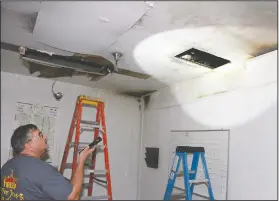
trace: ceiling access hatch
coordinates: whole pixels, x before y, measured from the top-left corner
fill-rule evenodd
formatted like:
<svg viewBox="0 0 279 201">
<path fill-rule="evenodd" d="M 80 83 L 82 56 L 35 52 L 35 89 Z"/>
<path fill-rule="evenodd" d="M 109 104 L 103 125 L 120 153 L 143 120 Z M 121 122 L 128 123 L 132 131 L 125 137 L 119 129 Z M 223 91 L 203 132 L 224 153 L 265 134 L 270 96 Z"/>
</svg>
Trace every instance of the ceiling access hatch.
<svg viewBox="0 0 279 201">
<path fill-rule="evenodd" d="M 211 69 L 214 69 L 224 65 L 230 63 L 230 61 L 214 55 L 194 48 L 192 48 L 179 54 L 175 56 L 177 58 L 200 65 L 204 66 Z"/>
</svg>

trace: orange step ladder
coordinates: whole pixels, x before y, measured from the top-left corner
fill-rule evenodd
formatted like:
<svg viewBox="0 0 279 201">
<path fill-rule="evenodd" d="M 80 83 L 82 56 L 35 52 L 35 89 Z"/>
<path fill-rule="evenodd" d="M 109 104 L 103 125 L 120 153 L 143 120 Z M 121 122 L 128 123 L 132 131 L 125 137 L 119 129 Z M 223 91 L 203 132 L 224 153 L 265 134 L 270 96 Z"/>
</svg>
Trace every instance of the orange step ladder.
<svg viewBox="0 0 279 201">
<path fill-rule="evenodd" d="M 104 154 L 105 170 L 95 170 L 96 159 L 96 155 L 98 150 L 97 147 L 92 154 L 90 165 L 87 167 L 90 172 L 89 179 L 89 184 L 84 184 L 84 188 L 88 190 L 88 196 L 90 196 L 94 199 L 101 199 L 112 200 L 112 192 L 110 171 L 109 158 L 107 141 L 106 128 L 104 109 L 104 102 L 98 101 L 91 98 L 87 96 L 80 95 L 77 100 L 73 118 L 64 151 L 63 157 L 60 168 L 60 173 L 63 175 L 65 169 L 68 168 L 72 169 L 72 176 L 75 171 L 77 166 L 78 151 L 86 147 L 80 145 L 88 145 L 100 135 L 102 139 L 103 144 Z M 96 116 L 96 121 L 89 121 L 81 120 L 82 114 L 82 109 L 84 105 L 89 105 L 94 107 L 97 109 Z M 94 131 L 92 141 L 84 143 L 79 141 L 82 129 L 80 124 L 86 124 L 91 126 Z M 102 196 L 92 196 L 93 191 L 93 180 L 100 182 L 105 183 L 107 190 L 107 195 Z M 70 149 L 73 145 L 74 148 L 73 159 L 72 163 L 67 163 L 67 159 L 69 154 Z M 104 181 L 96 178 L 98 174 L 102 174 L 102 173 L 106 175 L 106 180 Z M 75 130 L 75 139 L 76 140 L 72 141 Z M 97 145 L 99 149 L 100 145 Z"/>
</svg>

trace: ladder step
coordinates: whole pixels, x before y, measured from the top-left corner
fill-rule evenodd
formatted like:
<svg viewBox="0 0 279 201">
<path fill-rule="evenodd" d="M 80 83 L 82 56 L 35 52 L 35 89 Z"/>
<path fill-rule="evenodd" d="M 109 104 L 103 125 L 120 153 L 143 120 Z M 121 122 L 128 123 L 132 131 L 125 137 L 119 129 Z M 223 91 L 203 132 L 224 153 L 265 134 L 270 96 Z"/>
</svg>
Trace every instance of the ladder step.
<svg viewBox="0 0 279 201">
<path fill-rule="evenodd" d="M 83 102 L 83 107 L 97 108 L 97 106 L 92 104 L 90 104 Z"/>
<path fill-rule="evenodd" d="M 84 174 L 88 174 L 93 173 L 96 175 L 100 175 L 105 174 L 108 172 L 105 170 L 99 170 L 85 169 Z"/>
<path fill-rule="evenodd" d="M 84 172 L 84 173 L 91 174 L 89 173 L 100 174 L 104 174 L 108 171 L 104 170 L 94 170 L 87 168 L 86 168 Z M 65 165 L 65 169 L 71 169 L 72 167 L 72 163 L 66 163 Z"/>
<path fill-rule="evenodd" d="M 84 183 L 82 187 L 85 189 L 88 189 L 90 187 L 90 183 Z M 102 186 L 106 188 L 106 184 L 102 184 L 104 185 Z M 101 181 L 104 182 L 108 182 L 106 181 Z"/>
<path fill-rule="evenodd" d="M 199 147 L 183 146 L 177 146 L 176 148 L 176 152 L 182 153 L 184 152 L 188 153 L 203 152 L 204 154 L 205 150 L 204 147 Z"/>
<path fill-rule="evenodd" d="M 100 125 L 99 122 L 91 121 L 85 120 L 81 120 L 80 123 L 83 124 L 96 125 Z"/>
<path fill-rule="evenodd" d="M 202 179 L 200 180 L 190 180 L 189 183 L 192 184 L 199 184 L 208 183 L 208 179 Z"/>
<path fill-rule="evenodd" d="M 184 193 L 173 193 L 171 196 L 171 200 L 185 199 L 186 198 L 186 194 Z"/>
<path fill-rule="evenodd" d="M 106 199 L 107 201 L 108 197 L 107 195 L 101 195 L 99 196 L 85 196 L 80 199 L 83 200 L 97 200 Z"/>
<path fill-rule="evenodd" d="M 185 192 L 185 189 L 175 186 L 174 187 L 175 189 L 180 190 Z"/>
<path fill-rule="evenodd" d="M 103 131 L 100 125 L 100 123 L 95 121 L 81 120 L 80 123 L 81 130 L 90 130 L 98 128 L 100 130 L 98 131 L 102 133 Z"/>
<path fill-rule="evenodd" d="M 177 172 L 177 175 L 175 176 L 179 177 L 183 177 L 184 175 L 183 171 Z"/>
<path fill-rule="evenodd" d="M 183 171 L 179 171 L 178 173 L 177 171 L 177 177 L 181 177 L 184 176 L 184 172 Z M 189 174 L 194 174 L 196 172 L 193 170 L 189 170 Z"/>
<path fill-rule="evenodd" d="M 88 183 L 84 183 L 83 186 L 83 188 L 88 189 L 90 186 L 90 184 Z"/>
<path fill-rule="evenodd" d="M 193 195 L 203 198 L 207 200 L 210 200 L 210 197 L 196 193 L 193 192 Z"/>
<path fill-rule="evenodd" d="M 95 173 L 94 176 L 95 177 L 101 178 L 102 177 L 106 177 L 106 174 L 104 173 Z M 85 178 L 89 178 L 90 177 L 90 173 L 85 173 L 84 176 Z"/>
<path fill-rule="evenodd" d="M 105 170 L 94 170 L 87 168 L 84 170 L 84 174 L 87 174 L 94 173 L 95 176 L 100 176 L 98 177 L 105 176 L 106 176 L 107 171 Z M 65 165 L 65 169 L 71 169 L 72 167 L 72 163 L 66 163 Z"/>
<path fill-rule="evenodd" d="M 85 142 L 80 142 L 77 144 L 79 144 L 78 148 L 79 150 L 83 149 L 88 145 L 91 143 Z M 102 145 L 97 145 L 96 148 L 98 149 L 102 149 L 106 146 Z M 75 142 L 71 142 L 70 145 L 70 147 L 73 147 L 75 144 Z"/>
<path fill-rule="evenodd" d="M 97 128 L 101 130 L 99 131 L 102 131 L 99 125 L 82 125 L 80 126 L 81 130 L 87 130 L 96 129 Z"/>
<path fill-rule="evenodd" d="M 97 178 L 101 178 L 104 177 L 102 178 L 106 177 L 106 173 L 94 173 L 94 177 L 96 178 L 99 177 Z M 86 172 L 84 175 L 84 177 L 90 177 L 90 173 Z"/>
<path fill-rule="evenodd" d="M 100 126 L 98 125 L 92 125 L 94 126 L 90 125 L 84 126 L 81 125 L 81 131 L 91 131 L 97 128 L 99 129 L 99 133 L 103 134 L 104 132 Z"/>
<path fill-rule="evenodd" d="M 66 163 L 65 165 L 65 169 L 71 169 L 72 167 L 72 163 Z"/>
<path fill-rule="evenodd" d="M 105 172 L 101 173 L 96 173 L 95 171 L 94 176 L 97 177 L 106 177 L 106 173 Z M 85 172 L 84 177 L 88 177 L 91 175 L 89 174 L 93 172 L 91 172 Z"/>
</svg>

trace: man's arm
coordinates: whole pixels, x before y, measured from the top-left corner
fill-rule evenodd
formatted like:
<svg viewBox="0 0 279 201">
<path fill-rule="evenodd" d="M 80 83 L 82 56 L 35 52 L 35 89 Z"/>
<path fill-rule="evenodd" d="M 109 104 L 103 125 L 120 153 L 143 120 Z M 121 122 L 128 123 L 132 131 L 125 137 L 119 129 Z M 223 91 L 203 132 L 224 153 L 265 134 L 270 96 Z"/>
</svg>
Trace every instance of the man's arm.
<svg viewBox="0 0 279 201">
<path fill-rule="evenodd" d="M 73 189 L 69 196 L 68 195 L 68 200 L 78 200 L 81 192 L 82 190 L 83 181 L 84 171 L 84 165 L 85 161 L 90 154 L 95 150 L 95 145 L 93 148 L 89 149 L 89 147 L 87 147 L 80 153 L 79 157 L 79 161 L 76 169 L 74 174 L 73 175 L 71 179 L 71 184 L 73 185 Z"/>
<path fill-rule="evenodd" d="M 35 181 L 41 186 L 44 193 L 50 197 L 55 200 L 66 200 L 64 199 L 73 200 L 78 200 L 81 192 L 82 191 L 83 179 L 84 163 L 86 159 L 95 149 L 95 147 L 89 149 L 89 147 L 86 147 L 79 155 L 79 159 L 77 167 L 72 177 L 71 182 L 70 182 L 53 167 L 49 165 L 43 165 L 37 166 L 37 168 L 32 172 L 38 172 L 34 175 L 42 175 L 39 177 L 35 177 Z"/>
<path fill-rule="evenodd" d="M 78 200 L 82 189 L 83 180 L 84 170 L 84 162 L 79 162 L 77 166 L 76 170 L 71 180 L 71 184 L 73 185 L 73 189 L 71 193 L 68 197 L 68 200 Z"/>
</svg>

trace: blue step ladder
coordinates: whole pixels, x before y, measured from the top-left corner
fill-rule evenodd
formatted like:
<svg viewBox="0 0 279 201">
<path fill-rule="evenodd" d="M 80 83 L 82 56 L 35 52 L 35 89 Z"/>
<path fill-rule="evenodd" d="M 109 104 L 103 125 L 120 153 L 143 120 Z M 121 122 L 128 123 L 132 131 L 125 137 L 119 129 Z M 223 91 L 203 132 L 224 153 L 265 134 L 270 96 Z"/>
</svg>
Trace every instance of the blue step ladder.
<svg viewBox="0 0 279 201">
<path fill-rule="evenodd" d="M 209 197 L 205 197 L 210 200 L 214 200 L 214 198 L 211 184 L 210 180 L 207 166 L 205 158 L 205 151 L 204 147 L 177 146 L 176 149 L 176 153 L 174 158 L 173 163 L 169 177 L 164 197 L 164 200 L 170 200 L 172 196 L 173 188 L 178 188 L 176 189 L 182 190 L 186 193 L 186 199 L 184 200 L 192 200 L 193 190 L 194 192 L 194 186 L 200 184 L 205 184 L 207 185 Z M 184 183 L 185 189 L 180 188 L 174 186 L 176 178 L 178 175 L 179 177 L 178 172 L 180 165 L 182 161 L 183 169 Z M 202 161 L 205 179 L 200 180 L 196 180 L 196 178 L 198 166 L 200 155 Z M 193 157 L 191 166 L 191 170 L 188 170 L 187 154 L 193 154 Z M 181 198 L 185 198 L 185 194 L 181 196 L 181 195 L 176 196 L 178 200 L 180 198 Z"/>
</svg>

